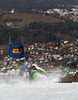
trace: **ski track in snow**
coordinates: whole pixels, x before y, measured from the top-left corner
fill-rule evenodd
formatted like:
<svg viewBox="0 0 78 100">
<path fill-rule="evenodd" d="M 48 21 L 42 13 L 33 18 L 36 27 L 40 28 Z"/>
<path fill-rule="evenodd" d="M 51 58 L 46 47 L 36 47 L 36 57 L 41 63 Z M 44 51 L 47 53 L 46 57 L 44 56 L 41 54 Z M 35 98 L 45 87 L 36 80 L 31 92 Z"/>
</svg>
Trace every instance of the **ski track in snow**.
<svg viewBox="0 0 78 100">
<path fill-rule="evenodd" d="M 43 80 L 41 80 L 37 82 L 31 82 L 27 80 L 26 82 L 23 78 L 19 77 L 11 79 L 8 81 L 0 80 L 0 100 L 78 100 L 78 83 L 58 83 L 59 77 L 60 75 L 58 74 L 57 76 L 54 72 L 53 74 L 48 77 L 50 78 L 47 78 L 43 77 Z"/>
</svg>

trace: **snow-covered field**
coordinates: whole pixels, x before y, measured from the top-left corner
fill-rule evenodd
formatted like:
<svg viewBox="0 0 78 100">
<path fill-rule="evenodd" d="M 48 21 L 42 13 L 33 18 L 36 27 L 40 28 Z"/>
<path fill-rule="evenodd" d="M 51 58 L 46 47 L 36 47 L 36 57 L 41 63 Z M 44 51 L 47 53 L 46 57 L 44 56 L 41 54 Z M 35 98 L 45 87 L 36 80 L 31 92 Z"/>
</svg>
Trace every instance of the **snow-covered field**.
<svg viewBox="0 0 78 100">
<path fill-rule="evenodd" d="M 54 73 L 50 75 L 49 78 L 45 78 L 44 76 L 43 80 L 41 80 L 37 82 L 31 82 L 27 80 L 23 80 L 25 79 L 21 77 L 12 78 L 8 81 L 5 81 L 1 79 L 0 82 L 0 100 L 78 100 L 78 83 L 58 83 L 59 77 L 61 75 L 54 74 Z"/>
</svg>

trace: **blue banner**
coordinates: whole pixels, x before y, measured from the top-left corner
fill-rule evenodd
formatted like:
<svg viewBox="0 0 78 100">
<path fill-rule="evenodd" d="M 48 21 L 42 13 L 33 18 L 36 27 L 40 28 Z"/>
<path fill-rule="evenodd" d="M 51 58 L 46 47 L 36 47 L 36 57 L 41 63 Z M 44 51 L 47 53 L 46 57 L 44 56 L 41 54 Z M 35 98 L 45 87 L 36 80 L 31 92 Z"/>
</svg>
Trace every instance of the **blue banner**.
<svg viewBox="0 0 78 100">
<path fill-rule="evenodd" d="M 22 46 L 18 46 L 10 45 L 9 48 L 9 53 L 10 57 L 25 57 L 24 52 L 24 48 L 22 44 Z"/>
</svg>

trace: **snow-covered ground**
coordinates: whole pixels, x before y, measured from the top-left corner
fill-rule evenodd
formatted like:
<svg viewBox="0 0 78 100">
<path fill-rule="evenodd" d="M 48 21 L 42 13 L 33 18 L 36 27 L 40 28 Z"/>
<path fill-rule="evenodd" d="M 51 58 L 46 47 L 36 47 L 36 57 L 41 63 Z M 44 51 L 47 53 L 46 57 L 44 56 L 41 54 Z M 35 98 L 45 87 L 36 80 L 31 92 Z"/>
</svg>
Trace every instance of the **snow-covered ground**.
<svg viewBox="0 0 78 100">
<path fill-rule="evenodd" d="M 8 81 L 5 81 L 1 79 L 0 82 L 0 100 L 78 100 L 78 83 L 58 83 L 58 82 L 60 75 L 61 74 L 52 73 L 54 74 L 52 74 L 47 78 L 43 77 L 43 79 L 37 82 L 31 82 L 27 80 L 23 80 L 25 79 L 21 77 L 12 78 Z"/>
</svg>

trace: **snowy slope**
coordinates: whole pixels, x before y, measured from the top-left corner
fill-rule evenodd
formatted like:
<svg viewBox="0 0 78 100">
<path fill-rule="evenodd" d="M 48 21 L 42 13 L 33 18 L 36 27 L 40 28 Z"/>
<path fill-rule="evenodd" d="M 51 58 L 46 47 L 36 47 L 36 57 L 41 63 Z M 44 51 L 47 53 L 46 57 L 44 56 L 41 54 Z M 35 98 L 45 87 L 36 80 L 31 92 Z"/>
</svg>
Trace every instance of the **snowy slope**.
<svg viewBox="0 0 78 100">
<path fill-rule="evenodd" d="M 18 77 L 20 78 L 9 79 L 11 80 L 5 82 L 4 80 L 0 80 L 0 100 L 78 100 L 78 83 L 57 83 L 58 79 L 59 79 L 59 75 L 53 75 L 55 74 L 51 75 L 48 79 L 46 78 L 45 78 L 42 80 L 38 82 L 32 82 L 26 81 L 22 78 Z"/>
</svg>

